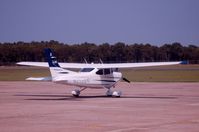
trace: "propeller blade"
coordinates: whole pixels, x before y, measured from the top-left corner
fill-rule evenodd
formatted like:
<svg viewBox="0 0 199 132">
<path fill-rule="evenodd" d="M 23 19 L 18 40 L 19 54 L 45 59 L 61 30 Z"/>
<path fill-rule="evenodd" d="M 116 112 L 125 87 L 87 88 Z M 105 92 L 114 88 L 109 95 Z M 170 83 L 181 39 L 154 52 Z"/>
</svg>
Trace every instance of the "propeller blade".
<svg viewBox="0 0 199 132">
<path fill-rule="evenodd" d="M 127 79 L 123 77 L 122 79 L 127 82 L 129 83 L 131 82 Z"/>
</svg>

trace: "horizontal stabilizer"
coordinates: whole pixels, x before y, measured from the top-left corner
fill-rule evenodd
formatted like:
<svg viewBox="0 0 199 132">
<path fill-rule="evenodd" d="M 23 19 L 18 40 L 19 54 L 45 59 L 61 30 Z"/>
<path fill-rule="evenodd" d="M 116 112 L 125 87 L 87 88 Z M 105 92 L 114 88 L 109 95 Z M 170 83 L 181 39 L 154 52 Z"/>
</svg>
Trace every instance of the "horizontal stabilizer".
<svg viewBox="0 0 199 132">
<path fill-rule="evenodd" d="M 35 81 L 51 81 L 53 79 L 50 77 L 28 77 L 30 78 L 26 78 L 26 80 Z"/>
</svg>

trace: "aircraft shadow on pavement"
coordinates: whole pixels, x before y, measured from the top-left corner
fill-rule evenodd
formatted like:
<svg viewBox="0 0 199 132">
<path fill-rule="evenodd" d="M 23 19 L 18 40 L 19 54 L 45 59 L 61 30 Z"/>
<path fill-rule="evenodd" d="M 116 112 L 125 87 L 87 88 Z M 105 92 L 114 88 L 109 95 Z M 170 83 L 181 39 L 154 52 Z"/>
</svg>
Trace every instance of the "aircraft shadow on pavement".
<svg viewBox="0 0 199 132">
<path fill-rule="evenodd" d="M 120 98 L 138 98 L 143 99 L 141 98 L 146 99 L 177 99 L 177 97 L 163 96 L 124 96 Z"/>
<path fill-rule="evenodd" d="M 78 97 L 74 97 L 71 95 L 57 95 L 53 94 L 55 95 L 51 94 L 17 94 L 14 96 L 22 96 L 31 97 L 35 97 L 33 98 L 29 98 L 24 100 L 70 100 L 79 101 L 83 99 L 92 98 L 111 98 L 106 96 L 105 95 L 93 96 L 84 96 L 82 95 Z"/>
<path fill-rule="evenodd" d="M 17 94 L 14 96 L 19 96 L 30 97 L 32 98 L 23 99 L 26 100 L 44 100 L 48 101 L 49 99 L 49 101 L 53 100 L 51 101 L 56 100 L 54 101 L 59 100 L 61 100 L 59 101 L 64 100 L 70 100 L 77 101 L 78 100 L 79 102 L 78 98 L 75 98 L 71 96 L 63 95 L 48 94 Z"/>
<path fill-rule="evenodd" d="M 90 96 L 86 96 L 82 95 L 78 97 L 74 97 L 70 95 L 63 95 L 47 94 L 17 94 L 14 96 L 20 96 L 33 97 L 35 98 L 29 98 L 24 100 L 56 100 L 54 101 L 59 100 L 68 100 L 79 101 L 83 99 L 87 99 L 91 98 L 89 99 L 96 98 L 110 98 L 114 99 L 113 98 L 117 99 L 117 97 L 108 97 L 105 95 L 100 95 Z M 135 99 L 137 98 L 142 99 L 177 99 L 177 97 L 165 96 L 140 96 L 142 95 L 138 96 L 124 96 L 126 95 L 119 97 L 123 99 L 127 98 L 126 99 L 130 98 Z"/>
</svg>

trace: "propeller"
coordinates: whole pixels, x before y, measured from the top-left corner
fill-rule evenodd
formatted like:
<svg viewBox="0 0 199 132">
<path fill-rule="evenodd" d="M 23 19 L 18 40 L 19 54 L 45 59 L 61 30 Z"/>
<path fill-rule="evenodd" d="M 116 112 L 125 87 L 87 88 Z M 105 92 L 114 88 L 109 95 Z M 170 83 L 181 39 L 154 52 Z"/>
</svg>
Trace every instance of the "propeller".
<svg viewBox="0 0 199 132">
<path fill-rule="evenodd" d="M 126 82 L 130 83 L 131 82 L 127 79 L 123 77 L 122 79 Z"/>
</svg>

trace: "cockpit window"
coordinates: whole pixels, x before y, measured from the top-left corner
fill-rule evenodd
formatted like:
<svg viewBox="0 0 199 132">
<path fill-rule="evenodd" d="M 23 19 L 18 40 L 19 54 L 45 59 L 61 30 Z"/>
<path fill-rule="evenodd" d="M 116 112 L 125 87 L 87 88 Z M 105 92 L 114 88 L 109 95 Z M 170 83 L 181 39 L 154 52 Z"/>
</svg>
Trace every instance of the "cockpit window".
<svg viewBox="0 0 199 132">
<path fill-rule="evenodd" d="M 97 71 L 96 74 L 101 75 L 103 75 L 103 69 L 101 69 Z"/>
<path fill-rule="evenodd" d="M 105 74 L 110 74 L 110 69 L 104 69 L 104 74 L 107 75 Z"/>
<path fill-rule="evenodd" d="M 97 71 L 96 74 L 100 75 L 104 75 L 111 74 L 112 73 L 111 69 L 101 69 Z"/>
<path fill-rule="evenodd" d="M 90 72 L 95 69 L 93 68 L 84 68 L 79 71 L 81 72 Z"/>
</svg>

